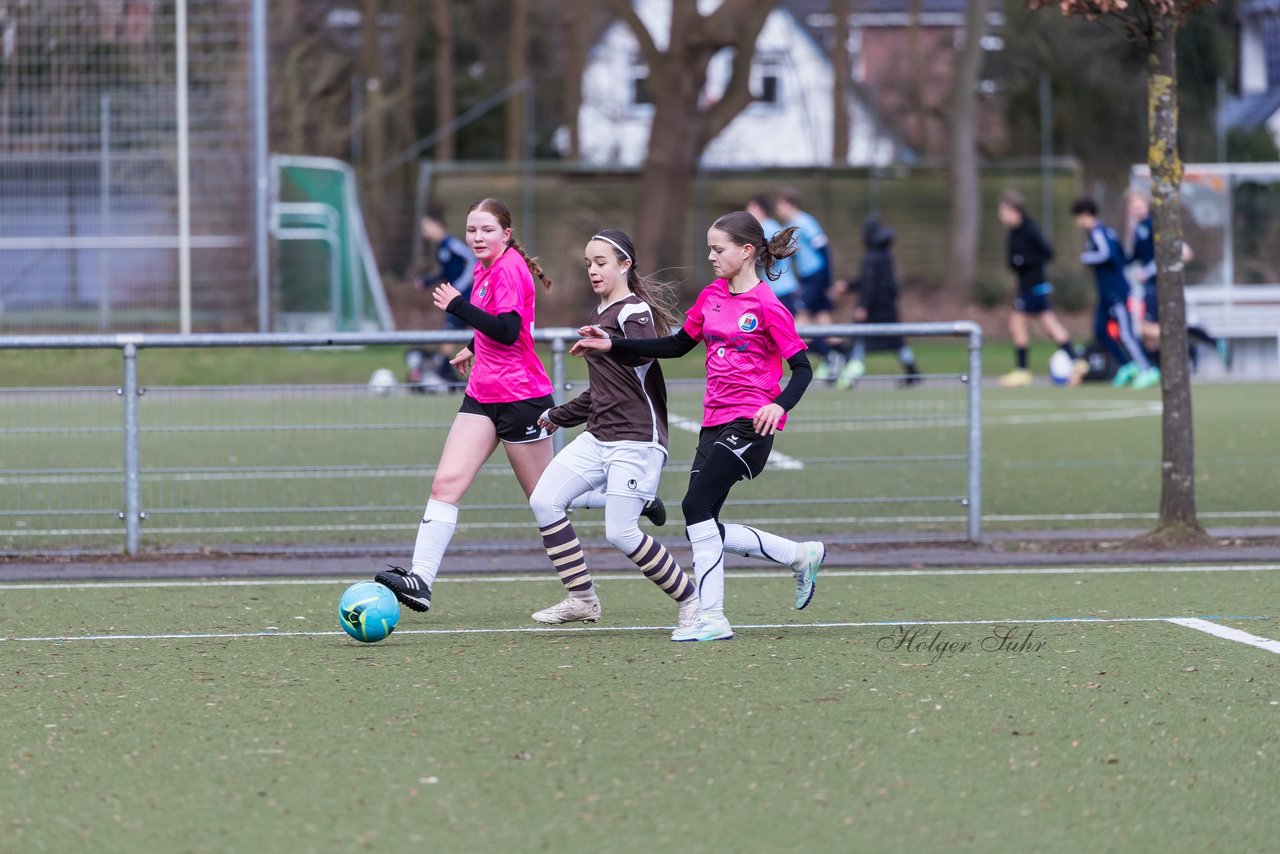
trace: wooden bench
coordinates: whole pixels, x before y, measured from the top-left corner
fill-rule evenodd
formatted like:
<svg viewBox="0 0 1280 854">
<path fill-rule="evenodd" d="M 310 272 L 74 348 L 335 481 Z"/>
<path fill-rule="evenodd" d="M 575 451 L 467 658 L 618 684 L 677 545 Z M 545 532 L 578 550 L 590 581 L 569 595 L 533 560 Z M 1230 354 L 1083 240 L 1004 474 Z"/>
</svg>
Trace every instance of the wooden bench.
<svg viewBox="0 0 1280 854">
<path fill-rule="evenodd" d="M 1186 307 L 1188 324 L 1201 326 L 1212 336 L 1228 339 L 1232 353 L 1230 375 L 1235 376 L 1248 376 L 1280 378 L 1280 286 L 1265 285 L 1242 285 L 1234 287 L 1192 286 L 1185 289 Z M 1208 376 L 1225 373 L 1227 369 L 1213 358 L 1201 361 L 1201 374 Z"/>
</svg>

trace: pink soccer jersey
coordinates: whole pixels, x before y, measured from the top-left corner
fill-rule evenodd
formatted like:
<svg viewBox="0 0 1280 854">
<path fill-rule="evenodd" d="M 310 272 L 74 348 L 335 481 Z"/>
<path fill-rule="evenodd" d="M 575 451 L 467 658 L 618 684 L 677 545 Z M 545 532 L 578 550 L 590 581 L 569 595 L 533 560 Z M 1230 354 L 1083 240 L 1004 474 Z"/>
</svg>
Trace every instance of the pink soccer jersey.
<svg viewBox="0 0 1280 854">
<path fill-rule="evenodd" d="M 504 345 L 477 331 L 474 338 L 475 362 L 467 386 L 467 393 L 479 403 L 504 403 L 541 397 L 552 393 L 552 385 L 535 349 L 531 334 L 535 318 L 535 285 L 526 263 L 517 250 L 507 248 L 487 269 L 477 262 L 474 268 L 474 282 L 470 296 L 471 303 L 494 316 L 515 310 L 521 317 L 519 337 L 512 345 Z"/>
<path fill-rule="evenodd" d="M 751 418 L 763 406 L 772 402 L 781 393 L 782 362 L 807 347 L 797 334 L 793 317 L 764 282 L 741 294 L 730 294 L 728 280 L 721 278 L 704 288 L 687 314 L 683 329 L 690 337 L 705 342 L 707 387 L 704 402 L 703 426 L 717 426 L 742 417 Z M 786 422 L 785 414 L 776 427 L 781 431 Z"/>
</svg>

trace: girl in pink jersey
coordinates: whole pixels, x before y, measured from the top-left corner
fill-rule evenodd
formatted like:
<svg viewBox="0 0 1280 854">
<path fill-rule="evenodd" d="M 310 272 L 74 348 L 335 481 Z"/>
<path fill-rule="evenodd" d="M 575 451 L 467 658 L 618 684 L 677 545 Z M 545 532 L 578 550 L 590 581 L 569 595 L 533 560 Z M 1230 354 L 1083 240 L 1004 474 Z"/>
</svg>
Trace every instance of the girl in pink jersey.
<svg viewBox="0 0 1280 854">
<path fill-rule="evenodd" d="M 729 640 L 734 634 L 723 608 L 723 555 L 725 551 L 791 566 L 796 579 L 795 608 L 806 608 L 813 596 L 817 574 L 825 558 L 825 547 L 819 542 L 796 542 L 743 525 L 719 523 L 719 513 L 734 483 L 744 478 L 753 478 L 764 469 L 776 431 L 784 429 L 787 412 L 796 405 L 813 376 L 792 316 L 758 275 L 761 266 L 767 279 L 776 279 L 775 263 L 795 253 L 794 228 L 786 229 L 766 241 L 760 222 L 743 210 L 721 216 L 708 230 L 709 259 L 718 278 L 701 292 L 676 335 L 647 341 L 605 337 L 599 329 L 584 326 L 577 331 L 583 336 L 570 351 L 578 356 L 596 350 L 662 358 L 680 357 L 705 342 L 707 381 L 702 430 L 682 508 L 692 549 L 701 611 L 697 624 L 672 634 L 673 641 Z M 784 391 L 779 384 L 784 359 L 793 373 Z"/>
<path fill-rule="evenodd" d="M 539 416 L 554 404 L 551 383 L 534 347 L 531 332 L 534 322 L 534 275 L 549 289 L 550 283 L 535 260 L 528 257 L 512 237 L 510 210 L 502 201 L 488 197 L 469 209 L 466 224 L 466 240 L 477 259 L 470 301 L 448 283 L 440 284 L 433 293 L 434 305 L 465 321 L 477 331 L 472 343 L 450 361 L 469 380 L 463 402 L 446 439 L 417 538 L 409 572 L 397 566 L 376 575 L 375 580 L 391 589 L 402 603 L 413 610 L 426 612 L 431 606 L 431 587 L 457 523 L 458 503 L 499 443 L 503 443 L 513 470 L 527 497 L 554 455 L 549 436 L 538 424 Z"/>
<path fill-rule="evenodd" d="M 564 601 L 533 614 L 534 621 L 553 624 L 600 619 L 601 607 L 583 549 L 566 512 L 574 500 L 603 489 L 606 538 L 678 605 L 677 628 L 690 628 L 700 616 L 694 584 L 663 545 L 639 529 L 638 521 L 648 503 L 656 498 L 660 474 L 668 459 L 667 393 L 661 367 L 653 358 L 601 353 L 587 360 L 589 387 L 577 397 L 544 413 L 539 422 L 548 432 L 585 424 L 587 428 L 563 448 L 547 468 L 529 500 L 541 532 L 545 549 L 567 592 Z M 671 289 L 637 273 L 634 245 L 624 232 L 607 228 L 593 235 L 584 252 L 590 286 L 598 299 L 588 323 L 623 338 L 649 340 L 667 334 L 676 321 Z"/>
</svg>

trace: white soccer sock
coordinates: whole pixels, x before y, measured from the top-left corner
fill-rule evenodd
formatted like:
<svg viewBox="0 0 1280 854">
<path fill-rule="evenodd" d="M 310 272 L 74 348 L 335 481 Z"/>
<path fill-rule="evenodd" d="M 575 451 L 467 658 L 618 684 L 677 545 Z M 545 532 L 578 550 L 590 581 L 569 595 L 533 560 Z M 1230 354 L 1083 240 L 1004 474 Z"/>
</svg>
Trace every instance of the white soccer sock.
<svg viewBox="0 0 1280 854">
<path fill-rule="evenodd" d="M 792 564 L 797 556 L 799 544 L 794 541 L 744 525 L 736 524 L 724 524 L 724 551 L 738 555 L 765 560 L 784 565 Z"/>
<path fill-rule="evenodd" d="M 712 519 L 687 526 L 687 534 L 692 547 L 694 568 L 702 612 L 723 618 L 724 602 L 724 567 L 723 558 L 724 546 L 716 520 Z"/>
<path fill-rule="evenodd" d="M 459 511 L 458 507 L 441 501 L 429 500 L 419 528 L 411 565 L 413 572 L 423 577 L 428 585 L 432 584 L 439 570 L 443 555 L 455 530 Z"/>
</svg>

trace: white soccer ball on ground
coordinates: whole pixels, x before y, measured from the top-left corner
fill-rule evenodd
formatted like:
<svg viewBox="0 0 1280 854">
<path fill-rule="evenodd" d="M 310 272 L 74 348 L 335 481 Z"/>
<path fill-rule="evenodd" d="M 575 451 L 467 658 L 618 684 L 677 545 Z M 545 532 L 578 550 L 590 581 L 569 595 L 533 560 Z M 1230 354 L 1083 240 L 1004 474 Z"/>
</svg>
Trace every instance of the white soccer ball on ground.
<svg viewBox="0 0 1280 854">
<path fill-rule="evenodd" d="M 1074 366 L 1074 361 L 1063 349 L 1059 349 L 1054 352 L 1049 361 L 1049 376 L 1054 385 L 1064 385 L 1068 383 L 1071 377 Z"/>
<path fill-rule="evenodd" d="M 390 370 L 385 368 L 381 368 L 374 371 L 368 382 L 368 387 L 371 393 L 377 396 L 387 396 L 391 394 L 397 385 L 396 375 Z"/>
</svg>

